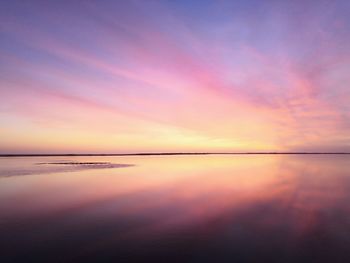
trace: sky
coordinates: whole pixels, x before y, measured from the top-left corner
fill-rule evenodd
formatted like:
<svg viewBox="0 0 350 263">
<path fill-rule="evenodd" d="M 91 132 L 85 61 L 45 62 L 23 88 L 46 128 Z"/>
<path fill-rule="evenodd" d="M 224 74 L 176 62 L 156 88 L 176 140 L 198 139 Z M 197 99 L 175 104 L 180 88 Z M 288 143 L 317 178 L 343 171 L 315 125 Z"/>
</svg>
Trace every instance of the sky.
<svg viewBox="0 0 350 263">
<path fill-rule="evenodd" d="M 165 1 L 17 1 L 0 1 L 0 153 L 121 153 L 144 152 L 230 152 L 253 151 L 350 151 L 350 0 L 286 1 L 235 0 L 229 1 L 187 0 Z"/>
</svg>

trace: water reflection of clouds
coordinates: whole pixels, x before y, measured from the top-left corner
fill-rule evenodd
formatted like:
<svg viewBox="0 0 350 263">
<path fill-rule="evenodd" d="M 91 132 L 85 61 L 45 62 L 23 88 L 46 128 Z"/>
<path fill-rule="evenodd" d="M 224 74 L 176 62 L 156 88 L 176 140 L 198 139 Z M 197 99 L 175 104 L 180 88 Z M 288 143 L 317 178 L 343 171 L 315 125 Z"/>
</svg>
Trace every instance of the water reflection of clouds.
<svg viewBox="0 0 350 263">
<path fill-rule="evenodd" d="M 289 256 L 294 260 L 306 258 L 315 252 L 328 256 L 338 253 L 340 258 L 346 254 L 344 244 L 349 244 L 349 237 L 343 233 L 350 232 L 348 202 L 350 198 L 350 181 L 348 164 L 348 157 L 308 156 L 252 156 L 248 157 L 216 156 L 206 157 L 177 157 L 125 158 L 124 162 L 131 162 L 136 164 L 128 169 L 107 169 L 84 171 L 72 174 L 53 174 L 49 177 L 42 175 L 9 179 L 6 184 L 21 184 L 22 189 L 12 186 L 0 203 L 0 212 L 7 211 L 5 225 L 11 230 L 11 221 L 20 218 L 24 219 L 22 227 L 28 231 L 35 230 L 40 236 L 43 225 L 49 223 L 59 229 L 60 234 L 47 237 L 49 241 L 64 239 L 65 234 L 73 233 L 77 240 L 73 245 L 80 244 L 79 236 L 90 235 L 83 252 L 91 255 L 119 245 L 120 254 L 126 249 L 138 250 L 138 245 L 149 242 L 175 250 L 177 246 L 196 244 L 207 255 L 240 259 L 247 259 L 247 250 L 253 250 L 271 260 L 274 251 L 284 259 Z M 191 251 L 200 258 L 200 252 Z M 326 245 L 326 252 L 319 252 Z M 151 246 L 150 250 L 156 252 L 156 248 Z"/>
</svg>

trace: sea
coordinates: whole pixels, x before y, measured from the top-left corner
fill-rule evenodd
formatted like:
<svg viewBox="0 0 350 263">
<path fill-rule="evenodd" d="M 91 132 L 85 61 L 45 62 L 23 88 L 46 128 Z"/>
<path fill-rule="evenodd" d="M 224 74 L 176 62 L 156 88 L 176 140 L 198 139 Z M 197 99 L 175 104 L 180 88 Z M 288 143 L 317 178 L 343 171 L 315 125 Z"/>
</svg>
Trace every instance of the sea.
<svg viewBox="0 0 350 263">
<path fill-rule="evenodd" d="M 350 262 L 350 155 L 324 154 L 248 154 L 217 155 L 100 156 L 54 156 L 0 157 L 0 262 L 199 262 L 333 262 Z"/>
</svg>

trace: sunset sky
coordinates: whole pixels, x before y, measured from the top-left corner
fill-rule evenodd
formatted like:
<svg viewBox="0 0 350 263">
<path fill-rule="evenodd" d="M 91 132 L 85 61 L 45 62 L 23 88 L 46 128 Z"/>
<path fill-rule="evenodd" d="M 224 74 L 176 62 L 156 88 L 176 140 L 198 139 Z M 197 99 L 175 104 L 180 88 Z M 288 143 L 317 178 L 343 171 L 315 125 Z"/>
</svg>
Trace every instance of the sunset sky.
<svg viewBox="0 0 350 263">
<path fill-rule="evenodd" d="M 1 1 L 0 6 L 0 153 L 121 153 L 144 152 L 199 152 L 276 151 L 350 151 L 350 1 L 260 1 L 210 1 L 204 0 L 144 1 Z"/>
</svg>

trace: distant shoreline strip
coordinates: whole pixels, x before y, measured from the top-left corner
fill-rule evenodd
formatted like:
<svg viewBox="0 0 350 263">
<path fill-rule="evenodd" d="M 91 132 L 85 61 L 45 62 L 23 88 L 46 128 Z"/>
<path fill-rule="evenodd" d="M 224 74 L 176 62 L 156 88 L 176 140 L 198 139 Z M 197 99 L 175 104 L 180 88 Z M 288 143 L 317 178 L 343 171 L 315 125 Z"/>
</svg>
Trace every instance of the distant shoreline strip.
<svg viewBox="0 0 350 263">
<path fill-rule="evenodd" d="M 92 156 L 157 156 L 180 155 L 350 155 L 350 152 L 232 152 L 228 153 L 212 152 L 199 152 L 193 153 L 195 152 L 184 153 L 180 152 L 176 153 L 171 153 L 167 152 L 165 153 L 115 153 L 97 154 L 91 153 L 93 154 L 0 154 L 0 157 L 57 157 Z"/>
</svg>

